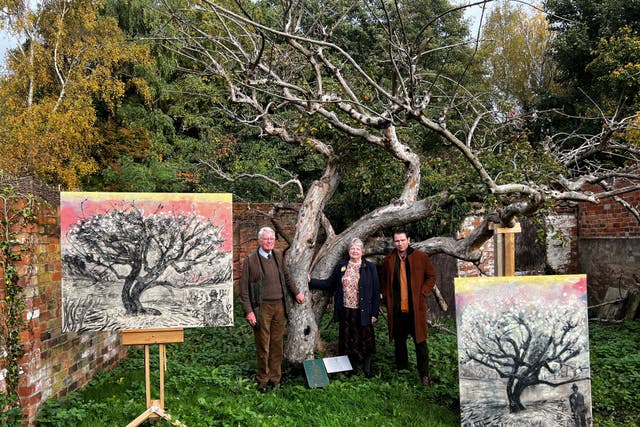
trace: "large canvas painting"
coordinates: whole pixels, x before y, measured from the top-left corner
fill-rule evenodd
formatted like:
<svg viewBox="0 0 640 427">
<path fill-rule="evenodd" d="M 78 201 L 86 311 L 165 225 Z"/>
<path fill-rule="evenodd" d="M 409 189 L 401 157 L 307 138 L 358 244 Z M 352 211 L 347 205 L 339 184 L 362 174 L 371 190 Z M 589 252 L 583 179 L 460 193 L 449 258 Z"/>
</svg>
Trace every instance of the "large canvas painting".
<svg viewBox="0 0 640 427">
<path fill-rule="evenodd" d="M 587 281 L 584 275 L 458 278 L 455 282 L 459 361 L 461 416 L 461 426 L 591 426 L 591 403 L 587 305 Z"/>
<path fill-rule="evenodd" d="M 73 331 L 224 326 L 233 325 L 232 235 L 232 207 L 231 194 L 111 193 L 62 192 L 61 198 L 62 312 L 64 331 Z"/>
</svg>

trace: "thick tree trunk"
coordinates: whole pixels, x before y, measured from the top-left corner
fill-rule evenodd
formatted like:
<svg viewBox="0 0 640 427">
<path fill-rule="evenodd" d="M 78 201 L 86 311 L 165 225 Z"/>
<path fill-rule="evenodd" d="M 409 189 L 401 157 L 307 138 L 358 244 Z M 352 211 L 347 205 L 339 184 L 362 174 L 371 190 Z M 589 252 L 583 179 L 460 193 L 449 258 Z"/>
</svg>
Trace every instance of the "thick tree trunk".
<svg viewBox="0 0 640 427">
<path fill-rule="evenodd" d="M 143 283 L 137 278 L 133 278 L 127 277 L 122 292 L 122 298 L 126 313 L 130 315 L 148 314 L 161 315 L 160 311 L 154 308 L 144 308 L 140 300 L 141 295 L 148 286 Z"/>
<path fill-rule="evenodd" d="M 121 297 L 125 311 L 127 315 L 133 315 L 137 314 L 137 308 L 135 303 L 130 296 L 130 292 L 135 282 L 135 278 L 130 274 L 125 280 L 121 293 Z"/>
<path fill-rule="evenodd" d="M 142 260 L 135 260 L 131 266 L 132 268 L 123 285 L 121 297 L 127 315 L 135 315 L 142 314 L 146 312 L 140 301 L 140 296 L 147 286 L 144 285 L 140 280 L 140 273 L 142 270 Z M 160 314 L 158 310 L 152 309 L 149 313 L 156 314 Z"/>
<path fill-rule="evenodd" d="M 305 304 L 289 303 L 287 338 L 285 346 L 285 359 L 292 363 L 301 363 L 305 360 L 313 358 L 314 351 L 318 333 L 318 326 L 314 315 L 312 298 L 308 286 L 307 277 L 313 254 L 313 247 L 304 248 L 300 242 L 315 241 L 315 235 L 318 229 L 314 230 L 312 225 L 305 221 L 301 211 L 296 234 L 293 244 L 287 253 L 286 263 L 290 273 L 298 288 L 305 296 Z M 300 236 L 308 236 L 300 241 Z"/>
<path fill-rule="evenodd" d="M 526 386 L 519 381 L 511 377 L 508 382 L 507 388 L 507 392 L 509 405 L 509 409 L 510 413 L 516 413 L 526 409 L 526 407 L 522 404 L 521 399 L 521 395 Z"/>
<path fill-rule="evenodd" d="M 308 279 L 314 254 L 314 250 L 324 207 L 336 188 L 339 180 L 339 175 L 329 155 L 323 179 L 314 182 L 310 188 L 299 212 L 295 235 L 286 256 L 285 263 L 298 288 L 305 296 L 305 304 L 289 304 L 287 339 L 284 356 L 289 363 L 301 363 L 305 360 L 312 359 L 318 337 L 318 322 L 314 313 L 313 299 L 308 288 Z"/>
</svg>

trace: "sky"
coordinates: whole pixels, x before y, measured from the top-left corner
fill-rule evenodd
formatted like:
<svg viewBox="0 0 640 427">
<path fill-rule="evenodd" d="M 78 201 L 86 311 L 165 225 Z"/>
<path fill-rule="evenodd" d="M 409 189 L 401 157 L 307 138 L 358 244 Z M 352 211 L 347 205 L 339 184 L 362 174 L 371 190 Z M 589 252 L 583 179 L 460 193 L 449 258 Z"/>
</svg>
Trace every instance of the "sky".
<svg viewBox="0 0 640 427">
<path fill-rule="evenodd" d="M 482 6 L 473 6 L 465 9 L 465 18 L 470 19 L 470 34 L 472 37 L 476 35 L 478 28 L 480 24 L 480 19 L 482 15 Z M 488 3 L 485 8 L 485 13 L 483 19 L 486 20 L 491 9 L 493 3 Z M 462 5 L 472 3 L 467 0 L 452 0 L 452 4 L 457 4 Z"/>
<path fill-rule="evenodd" d="M 9 45 L 10 47 L 10 42 L 6 33 L 2 32 L 0 32 L 0 50 L 1 48 L 4 54 L 4 52 Z"/>
<path fill-rule="evenodd" d="M 4 31 L 0 31 L 0 72 L 4 72 L 4 66 L 6 50 L 10 47 L 14 46 L 15 42 L 9 40 L 8 36 Z"/>
</svg>

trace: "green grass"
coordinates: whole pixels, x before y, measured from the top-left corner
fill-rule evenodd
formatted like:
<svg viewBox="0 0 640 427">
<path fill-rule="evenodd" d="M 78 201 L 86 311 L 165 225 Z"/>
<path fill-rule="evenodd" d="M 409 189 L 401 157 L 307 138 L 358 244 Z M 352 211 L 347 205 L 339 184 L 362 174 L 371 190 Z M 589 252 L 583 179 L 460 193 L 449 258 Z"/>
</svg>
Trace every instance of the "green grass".
<svg viewBox="0 0 640 427">
<path fill-rule="evenodd" d="M 370 426 L 459 426 L 456 336 L 430 329 L 431 372 L 434 386 L 427 389 L 420 384 L 415 369 L 397 372 L 393 367 L 393 349 L 386 339 L 386 326 L 383 320 L 377 327 L 378 351 L 374 360 L 374 378 L 366 379 L 359 375 L 330 374 L 330 385 L 321 389 L 308 389 L 303 371 L 299 368 L 286 368 L 283 386 L 265 394 L 258 394 L 253 376 L 255 372 L 255 358 L 252 332 L 238 317 L 237 327 L 185 330 L 185 343 L 167 346 L 168 370 L 165 377 L 166 407 L 172 416 L 190 427 L 211 426 L 333 426 L 349 425 Z M 595 426 L 640 425 L 636 408 L 640 386 L 640 321 L 614 325 L 590 324 Z M 145 411 L 143 352 L 135 348 L 117 369 L 97 375 L 87 387 L 60 400 L 48 400 L 40 412 L 39 426 L 124 426 Z M 328 341 L 335 339 L 335 324 L 325 324 L 322 336 Z M 152 351 L 152 372 L 156 373 L 153 384 L 157 384 L 157 352 Z M 155 425 L 162 426 L 170 424 L 162 422 Z"/>
<path fill-rule="evenodd" d="M 621 324 L 590 324 L 590 360 L 592 375 L 592 393 L 594 405 L 594 424 L 601 426 L 626 426 L 631 427 L 640 426 L 640 321 L 634 321 Z"/>
</svg>

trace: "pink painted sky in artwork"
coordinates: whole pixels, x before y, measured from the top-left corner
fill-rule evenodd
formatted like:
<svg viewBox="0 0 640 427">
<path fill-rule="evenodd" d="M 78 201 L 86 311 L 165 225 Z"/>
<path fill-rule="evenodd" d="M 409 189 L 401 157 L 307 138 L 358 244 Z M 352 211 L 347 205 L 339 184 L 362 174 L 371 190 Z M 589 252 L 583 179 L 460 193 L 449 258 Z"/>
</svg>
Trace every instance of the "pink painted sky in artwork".
<svg viewBox="0 0 640 427">
<path fill-rule="evenodd" d="M 585 275 L 558 275 L 556 276 L 528 276 L 504 277 L 457 278 L 455 282 L 456 290 L 456 307 L 461 309 L 467 305 L 481 301 L 486 304 L 493 300 L 534 300 L 539 304 L 556 304 L 560 301 L 566 301 L 587 300 L 587 281 Z"/>
<path fill-rule="evenodd" d="M 66 235 L 70 229 L 79 219 L 108 212 L 115 206 L 129 205 L 131 202 L 135 202 L 135 206 L 146 215 L 157 213 L 183 213 L 196 212 L 209 220 L 214 225 L 222 228 L 222 235 L 225 240 L 223 248 L 224 252 L 231 252 L 233 248 L 232 203 L 231 194 L 221 193 L 205 193 L 201 194 L 185 193 L 105 193 L 75 192 L 62 192 L 60 209 L 61 215 L 61 239 L 66 242 Z"/>
</svg>

